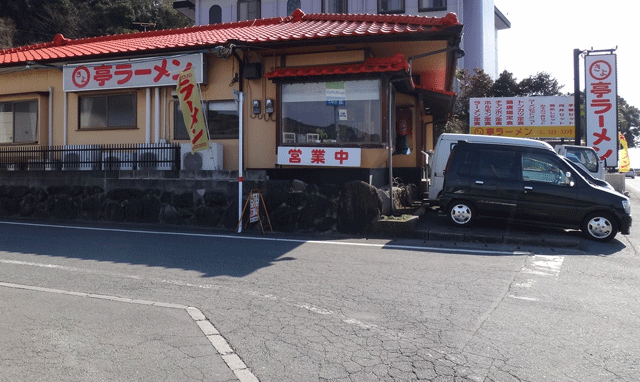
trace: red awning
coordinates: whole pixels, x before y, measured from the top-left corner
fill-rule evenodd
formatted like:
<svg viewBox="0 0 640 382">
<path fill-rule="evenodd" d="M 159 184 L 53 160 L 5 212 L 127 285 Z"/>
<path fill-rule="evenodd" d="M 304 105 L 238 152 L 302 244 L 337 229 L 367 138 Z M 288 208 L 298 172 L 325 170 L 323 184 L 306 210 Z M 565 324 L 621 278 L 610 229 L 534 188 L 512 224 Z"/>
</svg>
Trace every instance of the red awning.
<svg viewBox="0 0 640 382">
<path fill-rule="evenodd" d="M 372 73 L 395 72 L 403 72 L 408 74 L 409 70 L 409 64 L 403 54 L 397 54 L 392 57 L 368 58 L 363 62 L 359 63 L 331 65 L 300 67 L 286 67 L 278 68 L 271 72 L 264 74 L 266 78 L 272 79 L 298 77 L 335 75 L 350 74 Z"/>
</svg>

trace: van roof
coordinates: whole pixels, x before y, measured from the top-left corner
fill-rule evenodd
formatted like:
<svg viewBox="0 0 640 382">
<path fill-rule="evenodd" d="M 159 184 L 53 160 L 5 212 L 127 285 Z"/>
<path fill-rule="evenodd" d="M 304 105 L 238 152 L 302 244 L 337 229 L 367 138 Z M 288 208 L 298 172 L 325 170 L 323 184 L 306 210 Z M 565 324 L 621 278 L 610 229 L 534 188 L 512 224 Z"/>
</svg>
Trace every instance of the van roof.
<svg viewBox="0 0 640 382">
<path fill-rule="evenodd" d="M 531 147 L 536 147 L 553 150 L 553 147 L 549 144 L 545 142 L 533 139 L 512 137 L 494 136 L 470 134 L 443 133 L 438 140 L 449 140 L 456 141 L 460 140 L 472 143 L 500 144 L 505 145 L 517 145 Z"/>
</svg>

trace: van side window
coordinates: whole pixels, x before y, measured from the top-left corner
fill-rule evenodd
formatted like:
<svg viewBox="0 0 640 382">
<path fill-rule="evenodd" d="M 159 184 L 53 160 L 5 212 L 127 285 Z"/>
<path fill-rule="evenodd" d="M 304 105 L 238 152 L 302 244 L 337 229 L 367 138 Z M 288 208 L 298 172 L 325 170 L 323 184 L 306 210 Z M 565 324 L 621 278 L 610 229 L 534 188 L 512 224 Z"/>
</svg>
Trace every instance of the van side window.
<svg viewBox="0 0 640 382">
<path fill-rule="evenodd" d="M 565 185 L 570 183 L 570 181 L 566 176 L 565 172 L 548 156 L 532 153 L 522 153 L 522 177 L 524 181 L 529 181 L 538 182 L 561 185 Z"/>
<path fill-rule="evenodd" d="M 477 159 L 475 162 L 475 172 L 478 176 L 508 180 L 517 180 L 516 159 L 516 151 L 511 151 L 493 150 L 479 149 Z M 473 167 L 471 163 L 469 167 Z"/>
</svg>

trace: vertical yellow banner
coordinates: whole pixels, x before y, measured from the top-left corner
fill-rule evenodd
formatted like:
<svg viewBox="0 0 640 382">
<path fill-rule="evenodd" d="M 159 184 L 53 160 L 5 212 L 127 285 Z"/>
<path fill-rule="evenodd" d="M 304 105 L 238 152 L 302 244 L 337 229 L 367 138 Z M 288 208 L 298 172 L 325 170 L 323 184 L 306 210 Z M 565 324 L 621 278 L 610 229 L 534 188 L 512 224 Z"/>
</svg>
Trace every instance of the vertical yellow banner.
<svg viewBox="0 0 640 382">
<path fill-rule="evenodd" d="M 629 157 L 628 154 L 628 144 L 625 137 L 622 133 L 619 133 L 619 138 L 621 146 L 622 146 L 620 158 L 620 166 L 619 170 L 621 173 L 628 172 L 631 170 Z"/>
<path fill-rule="evenodd" d="M 200 94 L 195 78 L 195 74 L 193 68 L 180 73 L 177 85 L 177 93 L 184 119 L 185 124 L 191 140 L 192 146 L 192 153 L 210 148 L 208 130 L 205 124 Z"/>
</svg>

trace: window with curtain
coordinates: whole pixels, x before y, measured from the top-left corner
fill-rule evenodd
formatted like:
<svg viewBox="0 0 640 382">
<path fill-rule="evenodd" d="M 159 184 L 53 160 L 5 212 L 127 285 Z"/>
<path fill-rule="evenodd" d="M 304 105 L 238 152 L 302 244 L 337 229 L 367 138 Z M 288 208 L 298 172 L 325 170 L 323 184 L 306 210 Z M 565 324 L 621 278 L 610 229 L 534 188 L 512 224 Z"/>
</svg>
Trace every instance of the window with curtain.
<svg viewBox="0 0 640 382">
<path fill-rule="evenodd" d="M 261 16 L 261 7 L 260 0 L 238 0 L 238 21 L 243 21 L 248 20 L 259 19 Z"/>
<path fill-rule="evenodd" d="M 322 13 L 348 13 L 347 4 L 347 0 L 323 0 L 322 7 Z"/>
<path fill-rule="evenodd" d="M 378 0 L 378 13 L 405 13 L 405 5 L 404 0 Z"/>
<path fill-rule="evenodd" d="M 420 12 L 431 11 L 446 10 L 447 8 L 447 1 L 445 0 L 419 0 L 419 10 Z"/>
<path fill-rule="evenodd" d="M 29 100 L 25 101 L 20 101 L 0 102 L 0 143 L 22 143 L 37 142 L 38 105 L 38 100 Z"/>
<path fill-rule="evenodd" d="M 91 96 L 83 96 L 79 97 L 79 101 L 80 129 L 105 129 L 134 128 L 137 126 L 136 93 L 127 93 L 125 94 L 118 94 Z"/>
<path fill-rule="evenodd" d="M 381 80 L 377 79 L 360 80 L 325 82 L 294 83 L 281 85 L 282 98 L 281 107 L 281 140 L 282 144 L 309 145 L 325 144 L 330 145 L 355 144 L 380 144 L 382 139 L 381 96 Z"/>
<path fill-rule="evenodd" d="M 206 120 L 208 127 L 209 135 L 210 139 L 238 139 L 239 135 L 239 118 L 235 101 L 232 100 L 228 101 L 202 101 L 202 109 L 206 114 Z M 178 102 L 176 102 L 174 108 L 174 139 L 179 140 L 189 140 L 190 138 L 184 122 L 183 114 Z"/>
</svg>

